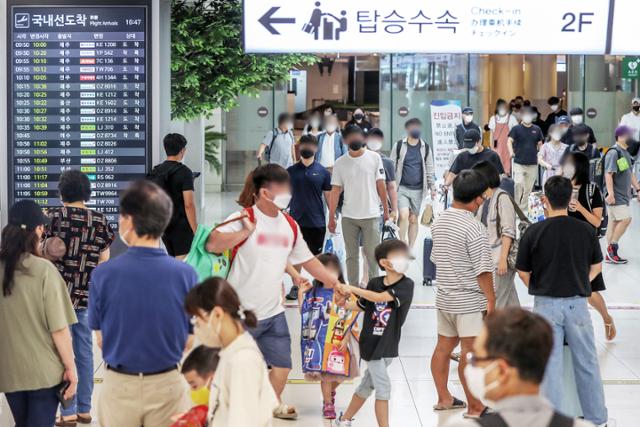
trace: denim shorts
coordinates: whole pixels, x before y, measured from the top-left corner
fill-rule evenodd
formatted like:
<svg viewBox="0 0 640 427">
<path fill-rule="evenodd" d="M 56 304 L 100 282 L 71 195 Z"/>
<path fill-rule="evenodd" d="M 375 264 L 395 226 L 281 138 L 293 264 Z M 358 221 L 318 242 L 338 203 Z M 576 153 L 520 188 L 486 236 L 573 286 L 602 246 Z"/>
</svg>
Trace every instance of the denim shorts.
<svg viewBox="0 0 640 427">
<path fill-rule="evenodd" d="M 355 392 L 357 395 L 363 399 L 367 399 L 375 389 L 375 400 L 390 400 L 391 394 L 391 382 L 387 370 L 388 366 L 393 362 L 394 358 L 384 358 L 377 360 L 372 360 L 367 362 L 367 368 L 362 378 L 362 380 Z"/>
<path fill-rule="evenodd" d="M 265 319 L 259 321 L 257 327 L 253 329 L 248 330 L 255 340 L 268 366 L 279 368 L 292 368 L 291 349 L 291 339 L 285 315 L 284 312 L 275 316 Z"/>
</svg>

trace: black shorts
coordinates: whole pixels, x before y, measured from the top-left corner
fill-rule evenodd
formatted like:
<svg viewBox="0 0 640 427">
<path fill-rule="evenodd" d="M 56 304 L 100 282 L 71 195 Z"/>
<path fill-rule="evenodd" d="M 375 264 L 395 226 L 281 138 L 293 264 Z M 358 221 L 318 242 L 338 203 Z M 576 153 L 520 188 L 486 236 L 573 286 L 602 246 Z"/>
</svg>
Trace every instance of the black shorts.
<svg viewBox="0 0 640 427">
<path fill-rule="evenodd" d="M 313 255 L 318 255 L 323 252 L 323 247 L 326 231 L 325 227 L 321 228 L 301 227 L 301 231 L 303 239 L 304 239 Z"/>
<path fill-rule="evenodd" d="M 187 255 L 190 249 L 193 240 L 194 234 L 191 228 L 180 227 L 182 228 L 170 229 L 167 230 L 162 237 L 163 242 L 169 255 L 173 257 Z"/>
</svg>

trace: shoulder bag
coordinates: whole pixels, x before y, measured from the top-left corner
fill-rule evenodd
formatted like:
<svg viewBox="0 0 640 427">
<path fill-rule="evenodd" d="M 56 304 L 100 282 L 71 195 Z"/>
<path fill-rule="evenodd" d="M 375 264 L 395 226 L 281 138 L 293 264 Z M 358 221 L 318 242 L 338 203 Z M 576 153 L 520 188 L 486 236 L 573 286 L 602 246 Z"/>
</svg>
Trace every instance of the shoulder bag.
<svg viewBox="0 0 640 427">
<path fill-rule="evenodd" d="M 520 220 L 520 224 L 518 226 L 518 235 L 514 238 L 509 250 L 507 258 L 507 264 L 509 269 L 515 270 L 516 261 L 519 247 L 519 240 L 531 224 L 531 223 L 527 217 L 522 211 L 513 198 L 507 193 L 502 193 L 506 195 L 514 208 L 516 214 Z M 499 212 L 499 205 L 502 194 L 499 194 L 496 203 L 496 229 L 499 237 L 502 233 L 501 222 Z"/>
</svg>

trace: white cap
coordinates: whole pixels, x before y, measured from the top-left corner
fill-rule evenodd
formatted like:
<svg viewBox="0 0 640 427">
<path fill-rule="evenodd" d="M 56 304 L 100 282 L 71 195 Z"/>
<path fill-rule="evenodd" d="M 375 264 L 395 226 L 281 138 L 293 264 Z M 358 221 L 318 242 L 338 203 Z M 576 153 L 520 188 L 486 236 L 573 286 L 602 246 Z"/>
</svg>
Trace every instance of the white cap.
<svg viewBox="0 0 640 427">
<path fill-rule="evenodd" d="M 640 104 L 640 98 L 638 97 L 634 97 L 636 98 L 633 98 L 631 103 L 634 104 Z"/>
</svg>

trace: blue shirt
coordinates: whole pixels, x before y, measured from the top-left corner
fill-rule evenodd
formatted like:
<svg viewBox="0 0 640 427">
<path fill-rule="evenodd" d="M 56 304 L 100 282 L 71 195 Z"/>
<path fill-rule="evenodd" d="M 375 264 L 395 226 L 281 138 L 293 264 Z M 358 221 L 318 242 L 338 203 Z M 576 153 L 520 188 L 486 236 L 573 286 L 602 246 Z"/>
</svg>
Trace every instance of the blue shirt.
<svg viewBox="0 0 640 427">
<path fill-rule="evenodd" d="M 151 373 L 166 369 L 180 362 L 190 330 L 189 318 L 183 308 L 185 297 L 191 288 L 197 284 L 198 278 L 192 267 L 167 255 L 166 250 L 153 248 L 131 247 L 122 255 L 98 266 L 92 274 L 89 301 L 89 324 L 92 330 L 101 330 L 103 338 L 103 358 L 109 366 L 132 373 Z"/>
<path fill-rule="evenodd" d="M 331 190 L 331 174 L 318 162 L 314 161 L 308 168 L 301 161 L 288 168 L 288 172 L 290 176 L 292 191 L 292 199 L 290 205 L 290 214 L 298 223 L 300 227 L 315 228 L 325 228 L 325 212 L 323 202 L 323 192 Z"/>
<path fill-rule="evenodd" d="M 421 152 L 421 144 L 412 145 L 407 143 L 407 150 L 404 161 L 400 185 L 401 185 L 410 189 L 422 190 L 423 186 L 423 160 Z"/>
</svg>

